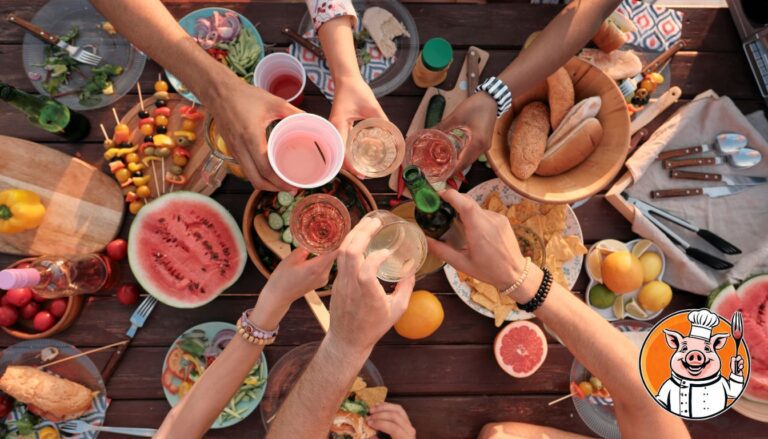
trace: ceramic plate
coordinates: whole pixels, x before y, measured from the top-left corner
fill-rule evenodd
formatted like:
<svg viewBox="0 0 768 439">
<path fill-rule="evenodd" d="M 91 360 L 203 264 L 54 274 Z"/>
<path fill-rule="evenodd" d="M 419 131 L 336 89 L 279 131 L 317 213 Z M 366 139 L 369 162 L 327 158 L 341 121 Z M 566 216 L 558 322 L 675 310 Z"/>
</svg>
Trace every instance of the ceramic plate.
<svg viewBox="0 0 768 439">
<path fill-rule="evenodd" d="M 523 198 L 497 178 L 485 182 L 471 189 L 467 194 L 479 203 L 483 203 L 490 193 L 498 192 L 505 205 L 509 206 L 521 202 Z M 459 279 L 457 271 L 451 266 L 446 263 L 444 270 L 451 287 L 462 300 L 475 311 L 489 318 L 494 318 L 493 313 L 486 308 L 476 303 L 470 299 L 471 287 Z M 564 273 L 571 290 L 575 284 L 581 271 L 583 256 L 577 256 L 563 265 Z M 566 212 L 566 226 L 564 235 L 578 235 L 583 243 L 583 235 L 576 216 L 572 208 L 568 206 Z M 533 318 L 533 314 L 514 309 L 506 317 L 505 321 L 523 320 Z"/>
</svg>

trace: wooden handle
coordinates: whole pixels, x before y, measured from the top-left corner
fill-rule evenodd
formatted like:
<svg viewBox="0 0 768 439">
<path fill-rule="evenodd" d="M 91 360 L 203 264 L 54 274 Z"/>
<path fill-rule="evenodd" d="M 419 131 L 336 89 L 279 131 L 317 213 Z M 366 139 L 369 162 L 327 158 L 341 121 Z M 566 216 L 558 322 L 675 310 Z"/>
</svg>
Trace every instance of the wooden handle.
<svg viewBox="0 0 768 439">
<path fill-rule="evenodd" d="M 722 181 L 722 174 L 694 172 L 674 170 L 674 169 L 670 171 L 670 177 L 676 179 L 685 179 L 707 181 Z"/>
<path fill-rule="evenodd" d="M 54 45 L 55 45 L 61 40 L 57 36 L 50 34 L 41 28 L 35 25 L 30 22 L 19 17 L 12 13 L 7 16 L 8 21 L 17 25 L 28 31 L 33 35 L 42 41 Z"/>
<path fill-rule="evenodd" d="M 701 188 L 685 188 L 683 189 L 677 189 L 657 190 L 651 191 L 651 198 L 666 198 L 675 197 L 696 196 L 704 194 Z"/>
<path fill-rule="evenodd" d="M 649 63 L 643 70 L 644 75 L 657 71 L 659 67 L 674 55 L 674 54 L 686 46 L 684 40 L 680 40 L 675 43 L 668 49 L 656 58 Z"/>
<path fill-rule="evenodd" d="M 642 143 L 648 138 L 649 132 L 646 128 L 642 128 L 630 138 L 630 146 L 629 151 L 633 151 Z"/>
<path fill-rule="evenodd" d="M 110 379 L 128 348 L 128 343 L 120 344 L 112 355 L 107 363 L 104 367 L 101 373 L 103 379 L 106 385 Z"/>
<path fill-rule="evenodd" d="M 661 152 L 657 157 L 657 161 L 661 161 L 683 156 L 694 154 L 701 153 L 703 149 L 702 146 L 694 146 L 692 147 L 688 147 L 682 148 L 666 151 Z"/>
<path fill-rule="evenodd" d="M 478 84 L 480 71 L 480 64 L 481 58 L 476 48 L 471 47 L 466 57 L 467 71 L 467 95 L 472 96 L 475 92 Z"/>
<path fill-rule="evenodd" d="M 712 165 L 716 164 L 716 158 L 697 158 L 695 159 L 669 160 L 663 162 L 664 169 L 675 169 L 681 167 L 697 166 Z"/>
<path fill-rule="evenodd" d="M 311 310 L 315 316 L 323 330 L 327 333 L 330 325 L 330 314 L 324 303 L 322 301 L 316 291 L 313 290 L 304 295 L 305 299 L 309 305 Z"/>
<path fill-rule="evenodd" d="M 319 46 L 313 43 L 297 33 L 292 28 L 284 27 L 281 32 L 287 36 L 293 41 L 299 44 L 305 48 L 313 53 L 321 59 L 326 59 L 324 53 L 323 49 Z"/>
</svg>

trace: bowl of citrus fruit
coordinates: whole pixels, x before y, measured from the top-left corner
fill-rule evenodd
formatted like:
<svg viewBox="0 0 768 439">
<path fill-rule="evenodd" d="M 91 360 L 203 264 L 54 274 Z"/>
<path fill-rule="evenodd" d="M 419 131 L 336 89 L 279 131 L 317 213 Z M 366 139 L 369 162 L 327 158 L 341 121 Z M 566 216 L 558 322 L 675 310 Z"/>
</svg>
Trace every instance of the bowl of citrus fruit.
<svg viewBox="0 0 768 439">
<path fill-rule="evenodd" d="M 625 243 L 615 240 L 609 239 L 596 242 L 590 249 L 587 255 L 586 269 L 590 282 L 587 290 L 586 299 L 587 304 L 602 316 L 610 321 L 628 318 L 645 321 L 656 318 L 671 301 L 673 293 L 671 287 L 662 280 L 666 264 L 664 255 L 660 248 L 650 240 L 644 239 L 635 240 Z"/>
</svg>

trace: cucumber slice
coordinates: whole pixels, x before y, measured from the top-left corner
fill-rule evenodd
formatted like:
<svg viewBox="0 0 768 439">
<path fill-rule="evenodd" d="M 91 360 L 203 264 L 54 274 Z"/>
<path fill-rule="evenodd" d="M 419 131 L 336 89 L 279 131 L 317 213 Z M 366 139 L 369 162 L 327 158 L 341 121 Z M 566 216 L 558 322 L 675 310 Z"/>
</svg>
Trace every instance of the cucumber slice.
<svg viewBox="0 0 768 439">
<path fill-rule="evenodd" d="M 277 197 L 278 204 L 282 206 L 288 206 L 293 202 L 294 198 L 294 196 L 287 192 L 278 192 Z"/>
<path fill-rule="evenodd" d="M 291 214 L 292 216 L 292 210 L 286 210 L 286 211 L 282 213 L 281 218 L 282 216 L 283 223 L 287 225 L 290 224 Z"/>
<path fill-rule="evenodd" d="M 281 237 L 282 241 L 286 243 L 291 244 L 293 243 L 293 237 L 289 227 L 282 232 L 282 236 Z"/>
<path fill-rule="evenodd" d="M 274 230 L 278 231 L 282 229 L 285 224 L 281 215 L 275 212 L 271 212 L 268 217 L 268 225 Z"/>
</svg>

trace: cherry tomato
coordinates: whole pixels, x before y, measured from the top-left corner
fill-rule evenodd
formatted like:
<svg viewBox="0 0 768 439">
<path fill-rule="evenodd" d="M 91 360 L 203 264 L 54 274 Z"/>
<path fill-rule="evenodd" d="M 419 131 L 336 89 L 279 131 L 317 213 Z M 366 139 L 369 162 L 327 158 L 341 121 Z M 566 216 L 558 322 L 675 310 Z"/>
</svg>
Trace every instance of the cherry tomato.
<svg viewBox="0 0 768 439">
<path fill-rule="evenodd" d="M 657 72 L 651 72 L 647 77 L 649 80 L 655 84 L 660 85 L 664 83 L 664 76 Z"/>
<path fill-rule="evenodd" d="M 26 305 L 32 300 L 32 296 L 33 292 L 30 288 L 14 288 L 8 290 L 6 294 L 6 298 L 7 302 L 15 306 L 20 308 Z"/>
<path fill-rule="evenodd" d="M 130 178 L 131 174 L 129 170 L 125 168 L 120 168 L 122 169 L 118 169 L 115 173 L 115 176 L 118 181 L 118 182 L 122 183 L 126 181 Z"/>
<path fill-rule="evenodd" d="M 167 126 L 168 124 L 168 118 L 165 116 L 160 114 L 155 117 L 155 119 L 156 125 L 161 126 Z"/>
<path fill-rule="evenodd" d="M 186 166 L 188 162 L 188 158 L 182 155 L 175 155 L 175 153 L 172 159 L 173 163 L 173 164 L 182 167 Z"/>
<path fill-rule="evenodd" d="M 64 314 L 67 308 L 68 303 L 66 299 L 61 298 L 50 301 L 46 304 L 46 308 L 53 316 L 57 318 L 61 318 Z"/>
<path fill-rule="evenodd" d="M 188 119 L 184 119 L 182 123 L 181 129 L 184 131 L 194 131 L 196 127 L 196 121 Z"/>
<path fill-rule="evenodd" d="M 33 293 L 32 297 L 35 302 L 39 302 L 41 303 L 46 301 L 47 299 L 33 292 Z"/>
<path fill-rule="evenodd" d="M 138 201 L 134 201 L 129 204 L 129 211 L 134 215 L 138 213 L 140 209 L 144 206 L 144 201 L 140 201 L 136 200 Z"/>
<path fill-rule="evenodd" d="M 174 348 L 170 353 L 166 362 L 167 368 L 171 373 L 181 379 L 184 379 L 185 369 L 182 364 L 182 357 L 183 353 L 180 348 Z"/>
<path fill-rule="evenodd" d="M 7 396 L 2 396 L 0 399 L 0 419 L 4 419 L 13 409 L 13 399 Z"/>
<path fill-rule="evenodd" d="M 56 322 L 56 318 L 48 311 L 40 311 L 34 316 L 33 323 L 33 328 L 38 332 L 43 332 L 48 330 L 53 327 Z"/>
<path fill-rule="evenodd" d="M 572 395 L 580 399 L 584 399 L 586 395 L 584 393 L 580 386 L 575 382 L 571 382 L 569 386 L 570 392 Z"/>
<path fill-rule="evenodd" d="M 592 394 L 594 389 L 590 383 L 586 381 L 583 381 L 578 384 L 579 387 L 582 391 L 585 396 L 588 396 Z"/>
<path fill-rule="evenodd" d="M 32 301 L 20 309 L 20 314 L 22 318 L 28 320 L 33 318 L 37 313 L 40 309 L 40 305 L 37 301 Z"/>
<path fill-rule="evenodd" d="M 171 116 L 171 112 L 170 108 L 166 107 L 157 107 L 159 108 L 155 108 L 153 112 L 155 116 L 161 115 L 166 117 L 170 117 Z"/>
<path fill-rule="evenodd" d="M 140 130 L 143 135 L 147 136 L 151 136 L 154 132 L 154 125 L 148 124 L 143 124 L 141 125 L 140 126 Z"/>
<path fill-rule="evenodd" d="M 0 297 L 0 306 L 14 306 L 8 301 L 7 296 L 8 295 L 3 295 L 1 299 Z"/>
<path fill-rule="evenodd" d="M 137 163 L 141 160 L 140 156 L 136 153 L 128 153 L 125 158 L 125 162 L 130 163 Z"/>
<path fill-rule="evenodd" d="M 116 239 L 107 244 L 106 249 L 106 253 L 109 258 L 115 261 L 122 261 L 126 257 L 127 251 L 127 242 L 123 239 Z"/>
<path fill-rule="evenodd" d="M 118 288 L 116 296 L 119 302 L 125 305 L 131 305 L 137 303 L 139 298 L 139 287 L 135 284 L 123 284 Z"/>
<path fill-rule="evenodd" d="M 167 389 L 171 394 L 175 394 L 179 391 L 179 386 L 173 382 L 177 379 L 174 374 L 170 372 L 171 371 L 167 369 L 162 375 L 162 383 L 163 387 Z"/>
<path fill-rule="evenodd" d="M 137 188 L 136 193 L 139 198 L 147 198 L 150 196 L 151 192 L 150 188 L 146 185 L 142 185 Z"/>
<path fill-rule="evenodd" d="M 155 82 L 154 87 L 155 91 L 168 91 L 169 87 L 167 82 L 163 80 L 157 80 L 159 81 Z"/>
<path fill-rule="evenodd" d="M 0 306 L 0 326 L 7 327 L 14 325 L 18 319 L 18 311 L 13 307 L 8 305 Z"/>
</svg>

